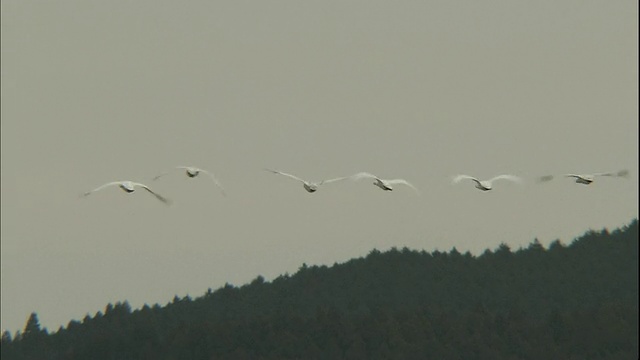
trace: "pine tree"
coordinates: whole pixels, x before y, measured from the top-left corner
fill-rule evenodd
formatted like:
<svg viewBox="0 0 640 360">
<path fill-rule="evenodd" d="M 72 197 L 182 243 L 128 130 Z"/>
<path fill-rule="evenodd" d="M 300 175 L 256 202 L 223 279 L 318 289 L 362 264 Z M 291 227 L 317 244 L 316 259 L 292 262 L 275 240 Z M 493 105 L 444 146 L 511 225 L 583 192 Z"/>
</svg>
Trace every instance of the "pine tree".
<svg viewBox="0 0 640 360">
<path fill-rule="evenodd" d="M 4 345 L 11 343 L 12 339 L 10 331 L 6 330 L 5 329 L 2 333 L 1 338 L 1 344 Z"/>
<path fill-rule="evenodd" d="M 36 336 L 42 333 L 42 332 L 38 318 L 37 313 L 33 312 L 32 312 L 28 319 L 23 332 L 23 336 L 25 339 L 28 338 Z"/>
</svg>

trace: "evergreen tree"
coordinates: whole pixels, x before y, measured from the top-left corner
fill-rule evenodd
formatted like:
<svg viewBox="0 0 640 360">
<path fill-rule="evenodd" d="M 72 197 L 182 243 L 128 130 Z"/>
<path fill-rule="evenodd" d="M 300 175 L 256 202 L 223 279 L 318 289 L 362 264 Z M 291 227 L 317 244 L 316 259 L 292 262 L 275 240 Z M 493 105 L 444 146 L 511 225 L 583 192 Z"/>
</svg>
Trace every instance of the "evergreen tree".
<svg viewBox="0 0 640 360">
<path fill-rule="evenodd" d="M 29 317 L 27 321 L 23 332 L 23 336 L 25 339 L 37 336 L 41 334 L 42 334 L 42 332 L 38 318 L 37 313 L 33 312 L 32 312 Z"/>
<path fill-rule="evenodd" d="M 7 345 L 10 343 L 11 343 L 12 339 L 10 331 L 6 330 L 5 330 L 3 331 L 2 332 L 1 339 L 0 343 L 2 346 Z"/>
</svg>

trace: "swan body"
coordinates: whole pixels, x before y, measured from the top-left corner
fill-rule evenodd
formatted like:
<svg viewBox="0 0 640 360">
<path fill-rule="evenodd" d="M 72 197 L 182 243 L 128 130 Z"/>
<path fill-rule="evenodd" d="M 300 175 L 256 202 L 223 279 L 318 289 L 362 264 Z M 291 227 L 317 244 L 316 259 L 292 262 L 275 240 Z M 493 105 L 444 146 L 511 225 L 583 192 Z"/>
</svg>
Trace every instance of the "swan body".
<svg viewBox="0 0 640 360">
<path fill-rule="evenodd" d="M 356 174 L 349 177 L 353 180 L 358 180 L 366 178 L 374 180 L 373 185 L 374 185 L 385 191 L 393 191 L 393 185 L 400 184 L 408 186 L 414 190 L 420 195 L 420 191 L 414 186 L 406 180 L 402 179 L 382 179 L 377 176 L 367 172 L 361 172 Z"/>
<path fill-rule="evenodd" d="M 568 174 L 564 176 L 567 177 L 575 178 L 575 182 L 581 184 L 587 185 L 591 184 L 594 180 L 594 176 L 590 175 L 585 175 Z"/>
<path fill-rule="evenodd" d="M 220 183 L 214 175 L 210 172 L 203 169 L 191 166 L 177 166 L 175 169 L 185 170 L 186 175 L 190 178 L 194 178 L 203 173 L 209 176 L 215 185 L 219 187 L 223 195 L 226 196 L 226 192 Z M 165 175 L 169 174 L 169 172 L 165 172 L 153 178 L 154 181 Z"/>
<path fill-rule="evenodd" d="M 263 169 L 266 171 L 276 174 L 288 177 L 298 181 L 302 183 L 303 187 L 307 192 L 312 193 L 316 192 L 320 186 L 326 184 L 338 181 L 347 179 L 349 177 L 341 177 L 327 180 L 323 180 L 318 183 L 308 181 L 300 178 L 294 175 L 270 169 Z"/>
<path fill-rule="evenodd" d="M 126 180 L 127 181 L 116 181 L 107 183 L 96 188 L 90 191 L 83 193 L 82 196 L 85 197 L 95 192 L 103 189 L 110 186 L 117 186 L 127 193 L 133 193 L 136 187 L 140 187 L 144 189 L 153 195 L 159 200 L 168 205 L 172 202 L 163 196 L 155 192 L 147 186 L 141 183 L 134 182 Z"/>
<path fill-rule="evenodd" d="M 453 180 L 454 183 L 458 183 L 463 180 L 467 179 L 475 182 L 475 187 L 482 191 L 489 191 L 493 189 L 493 182 L 497 180 L 501 180 L 502 179 L 520 183 L 522 180 L 521 178 L 513 175 L 500 175 L 495 177 L 488 180 L 480 180 L 474 177 L 467 175 L 457 175 Z"/>
</svg>

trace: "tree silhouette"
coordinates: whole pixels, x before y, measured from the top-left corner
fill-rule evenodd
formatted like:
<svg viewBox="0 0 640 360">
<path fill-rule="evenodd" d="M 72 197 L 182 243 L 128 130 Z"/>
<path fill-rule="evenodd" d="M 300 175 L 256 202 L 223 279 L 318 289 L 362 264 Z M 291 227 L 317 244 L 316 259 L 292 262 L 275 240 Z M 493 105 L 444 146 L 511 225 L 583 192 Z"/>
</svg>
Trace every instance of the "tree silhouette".
<svg viewBox="0 0 640 360">
<path fill-rule="evenodd" d="M 477 257 L 467 252 L 461 254 L 455 247 L 449 252 L 429 252 L 394 248 L 384 252 L 373 250 L 364 257 L 327 267 L 303 264 L 294 275 L 285 274 L 269 282 L 262 275 L 239 287 L 227 284 L 216 290 L 209 289 L 200 297 L 177 297 L 163 307 L 156 303 L 133 311 L 127 301 L 107 305 L 102 313 L 69 322 L 67 326 L 50 335 L 41 329 L 36 313 L 31 314 L 24 329 L 13 336 L 4 331 L 0 347 L 2 359 L 236 359 L 409 359 L 413 358 L 466 359 L 623 359 L 638 358 L 638 223 L 636 219 L 628 225 L 613 231 L 589 231 L 566 246 L 558 240 L 551 243 L 548 250 L 537 240 L 513 253 L 505 242 Z"/>
<path fill-rule="evenodd" d="M 26 339 L 41 335 L 43 331 L 42 332 L 37 314 L 38 313 L 32 312 L 29 317 L 26 323 L 25 327 L 23 331 L 23 337 Z"/>
</svg>

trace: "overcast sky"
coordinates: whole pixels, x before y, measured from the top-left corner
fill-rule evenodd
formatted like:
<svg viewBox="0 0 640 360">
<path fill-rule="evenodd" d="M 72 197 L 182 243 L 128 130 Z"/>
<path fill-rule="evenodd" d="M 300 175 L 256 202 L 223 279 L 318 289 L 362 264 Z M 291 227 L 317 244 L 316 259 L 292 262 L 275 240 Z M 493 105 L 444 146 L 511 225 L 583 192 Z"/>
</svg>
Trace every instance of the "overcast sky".
<svg viewBox="0 0 640 360">
<path fill-rule="evenodd" d="M 566 244 L 587 230 L 619 227 L 638 217 L 638 1 L 626 0 L 342 1 L 97 1 L 75 0 L 46 1 L 3 0 L 1 4 L 1 328 L 21 330 L 32 310 L 38 313 L 42 325 L 52 330 L 118 301 L 128 300 L 133 307 L 170 302 L 174 295 L 196 297 L 227 282 L 239 286 L 262 274 L 268 281 L 283 273 L 294 273 L 302 265 L 329 265 L 390 247 L 480 253 L 506 242 L 514 251 L 537 238 L 546 246 L 557 238 Z M 386 193 L 367 181 L 332 183 L 309 195 L 298 182 L 263 171 L 266 166 L 317 181 L 367 170 L 384 178 L 405 178 L 421 190 L 421 197 L 402 185 Z M 113 180 L 141 181 L 174 201 L 167 207 L 142 190 L 127 194 L 115 187 L 79 199 L 79 194 Z M 486 179 L 506 172 L 524 177 L 525 184 L 497 183 L 494 191 L 480 192 L 470 183 L 451 184 L 452 176 L 463 173 Z M 539 175 L 613 171 L 630 169 L 629 179 L 600 177 L 588 187 L 563 177 L 541 185 L 533 181 Z M 177 165 L 194 165 L 212 171 L 229 193 L 225 198 L 205 176 L 189 179 L 178 170 L 155 182 L 152 177 Z"/>
</svg>

